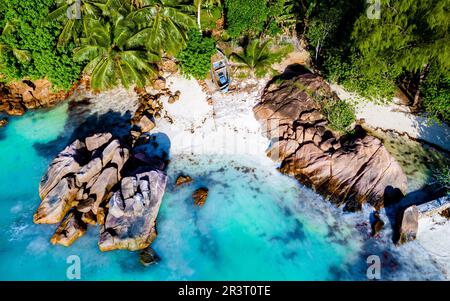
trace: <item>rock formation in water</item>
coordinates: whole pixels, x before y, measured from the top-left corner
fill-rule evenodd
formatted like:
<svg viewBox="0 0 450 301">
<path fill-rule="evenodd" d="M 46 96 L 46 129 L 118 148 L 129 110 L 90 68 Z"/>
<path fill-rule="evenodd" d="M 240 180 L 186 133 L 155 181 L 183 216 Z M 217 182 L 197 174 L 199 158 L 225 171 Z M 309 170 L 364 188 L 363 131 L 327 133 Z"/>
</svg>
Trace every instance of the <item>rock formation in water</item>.
<svg viewBox="0 0 450 301">
<path fill-rule="evenodd" d="M 179 175 L 176 180 L 176 186 L 180 186 L 184 184 L 187 184 L 192 182 L 192 178 L 188 175 Z"/>
<path fill-rule="evenodd" d="M 32 109 L 52 106 L 67 98 L 70 93 L 65 92 L 63 91 L 55 93 L 52 88 L 52 84 L 47 80 L 41 80 L 31 81 L 27 80 L 16 82 L 6 85 L 0 83 L 0 112 L 4 111 L 8 114 L 18 116 L 23 115 L 28 109 Z"/>
<path fill-rule="evenodd" d="M 34 222 L 40 224 L 60 224 L 51 240 L 53 244 L 69 245 L 84 234 L 88 225 L 101 225 L 101 230 L 99 246 L 102 251 L 117 249 L 127 249 L 134 250 L 147 248 L 156 235 L 155 226 L 156 219 L 165 189 L 166 177 L 163 172 L 164 164 L 155 159 L 150 163 L 138 160 L 139 155 L 131 156 L 129 149 L 109 133 L 102 133 L 88 137 L 83 141 L 77 140 L 63 150 L 51 163 L 39 186 L 39 194 L 42 201 L 34 216 Z"/>
<path fill-rule="evenodd" d="M 1 119 L 0 120 L 0 128 L 6 126 L 8 124 L 8 120 L 7 118 L 3 118 Z"/>
<path fill-rule="evenodd" d="M 407 184 L 407 179 L 400 166 L 379 140 L 371 136 L 366 135 L 362 129 L 356 131 L 356 135 L 342 135 L 333 131 L 327 126 L 328 122 L 321 113 L 321 109 L 316 99 L 325 97 L 338 98 L 321 78 L 310 73 L 305 73 L 289 79 L 275 80 L 267 86 L 263 94 L 261 103 L 254 107 L 254 115 L 263 124 L 265 134 L 272 140 L 267 155 L 281 163 L 280 171 L 286 174 L 294 176 L 301 182 L 311 186 L 317 191 L 329 197 L 334 202 L 338 204 L 345 204 L 345 209 L 352 211 L 360 209 L 362 204 L 366 202 L 377 208 L 382 207 L 385 203 L 398 200 L 406 190 Z"/>
<path fill-rule="evenodd" d="M 167 180 L 162 171 L 158 170 L 152 170 L 152 171 L 141 173 L 134 176 L 123 178 L 120 184 L 120 189 L 114 193 L 109 202 L 109 211 L 101 230 L 99 242 L 100 251 L 108 251 L 118 249 L 139 250 L 147 248 L 152 242 L 156 236 L 156 220 L 164 192 Z"/>
<path fill-rule="evenodd" d="M 203 206 L 205 203 L 207 199 L 208 195 L 208 189 L 204 187 L 197 189 L 192 195 L 192 197 L 196 206 Z"/>
</svg>

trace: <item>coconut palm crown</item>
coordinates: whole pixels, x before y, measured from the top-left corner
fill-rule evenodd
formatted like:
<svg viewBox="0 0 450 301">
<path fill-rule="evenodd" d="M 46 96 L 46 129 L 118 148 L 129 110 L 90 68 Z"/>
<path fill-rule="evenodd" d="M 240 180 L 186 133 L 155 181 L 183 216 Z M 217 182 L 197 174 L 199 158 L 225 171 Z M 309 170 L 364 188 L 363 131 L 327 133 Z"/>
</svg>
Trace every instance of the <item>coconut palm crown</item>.
<svg viewBox="0 0 450 301">
<path fill-rule="evenodd" d="M 136 84 L 139 86 L 144 86 L 152 76 L 156 74 L 153 63 L 159 59 L 157 55 L 145 47 L 146 41 L 148 37 L 139 33 L 135 24 L 131 21 L 121 16 L 107 20 L 89 19 L 83 20 L 84 26 L 87 32 L 81 40 L 82 46 L 75 49 L 74 56 L 74 60 L 79 61 L 88 62 L 83 71 L 91 76 L 91 87 L 95 90 L 113 88 L 119 81 L 126 87 L 132 84 Z"/>
</svg>

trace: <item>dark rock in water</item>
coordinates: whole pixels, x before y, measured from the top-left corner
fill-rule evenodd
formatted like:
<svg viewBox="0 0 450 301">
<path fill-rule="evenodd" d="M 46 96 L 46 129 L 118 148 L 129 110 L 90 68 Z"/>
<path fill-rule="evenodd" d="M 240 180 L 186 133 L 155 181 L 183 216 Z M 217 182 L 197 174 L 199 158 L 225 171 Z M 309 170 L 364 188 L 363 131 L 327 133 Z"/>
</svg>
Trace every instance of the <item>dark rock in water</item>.
<svg viewBox="0 0 450 301">
<path fill-rule="evenodd" d="M 204 187 L 197 189 L 192 195 L 192 196 L 194 200 L 194 204 L 197 206 L 203 206 L 205 203 L 208 196 L 208 189 Z"/>
<path fill-rule="evenodd" d="M 0 120 L 0 128 L 6 126 L 8 122 L 8 119 L 7 118 L 3 118 L 1 119 Z"/>
<path fill-rule="evenodd" d="M 375 211 L 373 216 L 374 220 L 371 225 L 372 232 L 371 234 L 373 237 L 377 235 L 383 228 L 385 224 L 383 220 L 380 217 L 380 213 L 377 211 Z"/>
<path fill-rule="evenodd" d="M 417 235 L 419 218 L 419 212 L 416 206 L 413 205 L 407 208 L 403 213 L 401 220 L 399 232 L 399 239 L 398 243 L 401 244 L 405 243 L 409 241 L 415 240 Z"/>
<path fill-rule="evenodd" d="M 160 260 L 160 258 L 156 253 L 151 247 L 149 247 L 141 251 L 139 255 L 141 264 L 145 266 L 149 266 L 155 264 L 157 264 Z"/>
<path fill-rule="evenodd" d="M 192 182 L 192 178 L 188 175 L 179 175 L 177 179 L 176 180 L 176 186 L 180 186 L 184 184 L 186 184 Z"/>
<path fill-rule="evenodd" d="M 332 99 L 340 101 L 325 82 L 319 77 L 310 73 L 306 73 L 281 81 L 274 81 L 267 86 L 264 92 L 260 103 L 253 108 L 256 119 L 260 121 L 263 127 L 263 131 L 272 142 L 267 154 L 274 160 L 281 162 L 280 171 L 284 173 L 295 177 L 301 182 L 311 186 L 317 191 L 327 196 L 338 205 L 345 204 L 345 210 L 354 211 L 360 209 L 363 203 L 368 203 L 378 209 L 389 203 L 397 202 L 406 190 L 407 184 L 407 179 L 399 164 L 388 152 L 380 140 L 366 134 L 362 127 L 356 127 L 353 135 L 342 135 L 327 128 L 327 121 L 321 113 L 321 109 L 317 99 Z"/>
<path fill-rule="evenodd" d="M 71 245 L 75 240 L 84 235 L 87 229 L 87 225 L 81 220 L 79 215 L 75 212 L 70 212 L 64 219 L 57 229 L 55 233 L 50 240 L 52 244 L 60 244 L 67 247 Z"/>
</svg>

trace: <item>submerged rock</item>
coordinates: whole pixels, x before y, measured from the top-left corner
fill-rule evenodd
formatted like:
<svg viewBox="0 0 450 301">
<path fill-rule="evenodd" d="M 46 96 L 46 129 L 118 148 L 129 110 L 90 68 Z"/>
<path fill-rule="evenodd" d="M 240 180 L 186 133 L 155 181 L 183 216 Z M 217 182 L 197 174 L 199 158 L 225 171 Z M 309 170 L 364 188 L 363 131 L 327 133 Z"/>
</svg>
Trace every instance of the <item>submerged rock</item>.
<svg viewBox="0 0 450 301">
<path fill-rule="evenodd" d="M 157 264 L 160 260 L 160 258 L 156 253 L 151 247 L 149 247 L 141 251 L 139 255 L 141 264 L 145 266 L 149 266 L 155 264 Z"/>
<path fill-rule="evenodd" d="M 192 182 L 192 178 L 188 175 L 179 175 L 177 179 L 176 180 L 176 186 L 180 186 L 184 184 L 186 184 Z"/>
<path fill-rule="evenodd" d="M 8 122 L 8 119 L 7 118 L 3 118 L 1 119 L 0 120 L 0 128 L 6 126 Z"/>
<path fill-rule="evenodd" d="M 203 206 L 205 203 L 208 196 L 208 189 L 204 187 L 197 189 L 192 195 L 192 196 L 194 200 L 194 204 L 197 206 Z"/>
<path fill-rule="evenodd" d="M 321 114 L 318 99 L 330 98 L 339 101 L 336 95 L 332 93 L 329 87 L 321 78 L 309 73 L 305 73 L 294 78 L 285 80 L 281 83 L 275 81 L 267 86 L 263 94 L 261 102 L 254 109 L 255 117 L 262 123 L 265 133 L 272 142 L 267 154 L 274 160 L 281 162 L 280 171 L 284 173 L 295 177 L 301 182 L 311 186 L 317 191 L 327 196 L 338 205 L 345 204 L 345 209 L 352 211 L 359 210 L 363 204 L 367 202 L 378 209 L 388 203 L 398 201 L 406 190 L 407 182 L 406 176 L 398 163 L 389 153 L 379 139 L 366 135 L 362 128 L 355 128 L 355 135 L 343 135 L 335 132 L 328 128 L 326 118 Z"/>
<path fill-rule="evenodd" d="M 159 170 L 151 170 L 151 171 L 138 174 L 136 176 L 124 178 L 118 191 L 114 193 L 109 202 L 109 211 L 101 230 L 99 245 L 101 251 L 109 251 L 117 249 L 139 250 L 147 248 L 154 239 L 156 235 L 155 229 L 156 220 L 165 190 L 167 179 L 165 174 Z"/>
</svg>

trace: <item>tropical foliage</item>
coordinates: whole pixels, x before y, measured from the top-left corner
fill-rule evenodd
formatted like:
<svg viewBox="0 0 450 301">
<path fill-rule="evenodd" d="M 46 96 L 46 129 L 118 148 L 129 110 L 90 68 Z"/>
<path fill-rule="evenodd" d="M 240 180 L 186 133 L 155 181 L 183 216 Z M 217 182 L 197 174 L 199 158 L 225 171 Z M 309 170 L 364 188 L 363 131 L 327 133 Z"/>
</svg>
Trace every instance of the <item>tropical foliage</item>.
<svg viewBox="0 0 450 301">
<path fill-rule="evenodd" d="M 258 77 L 262 77 L 268 73 L 273 73 L 271 65 L 281 60 L 284 55 L 291 49 L 287 46 L 276 50 L 271 48 L 271 44 L 270 40 L 263 42 L 259 40 L 252 40 L 245 46 L 243 51 L 237 52 L 232 53 L 232 59 L 239 64 L 238 66 L 249 70 L 251 75 Z"/>
<path fill-rule="evenodd" d="M 141 34 L 136 30 L 136 26 L 133 22 L 122 17 L 118 17 L 108 21 L 93 19 L 88 19 L 84 20 L 84 26 L 89 34 L 80 40 L 82 45 L 75 49 L 74 60 L 82 62 L 88 62 L 83 71 L 91 75 L 91 86 L 95 89 L 106 89 L 115 86 L 119 80 L 126 87 L 135 83 L 139 86 L 144 86 L 147 82 L 150 76 L 156 74 L 152 63 L 157 61 L 159 57 L 145 48 L 146 41 L 146 36 Z"/>
<path fill-rule="evenodd" d="M 339 100 L 330 100 L 322 106 L 322 112 L 326 118 L 330 127 L 335 130 L 343 132 L 347 131 L 350 126 L 356 119 L 355 111 L 353 107 L 345 101 Z"/>
<path fill-rule="evenodd" d="M 66 45 L 70 42 L 78 42 L 79 37 L 82 35 L 83 30 L 82 23 L 83 25 L 82 19 L 87 17 L 92 18 L 102 15 L 103 4 L 105 4 L 106 0 L 56 0 L 55 2 L 56 8 L 49 14 L 48 18 L 51 20 L 56 20 L 60 22 L 63 27 L 59 36 L 58 42 L 58 46 Z"/>
<path fill-rule="evenodd" d="M 48 78 L 57 89 L 69 89 L 80 76 L 81 70 L 91 75 L 93 87 L 99 89 L 108 88 L 120 83 L 126 86 L 133 84 L 144 85 L 155 72 L 155 64 L 160 57 L 177 57 L 183 74 L 203 79 L 209 66 L 208 56 L 213 50 L 214 41 L 206 37 L 211 35 L 219 45 L 228 47 L 240 70 L 248 71 L 252 76 L 259 77 L 271 72 L 271 65 L 282 57 L 286 51 L 268 42 L 273 36 L 288 35 L 292 38 L 294 33 L 307 44 L 312 55 L 315 70 L 330 81 L 337 82 L 364 96 L 388 99 L 400 90 L 410 99 L 410 104 L 417 110 L 423 109 L 435 119 L 448 122 L 450 118 L 450 45 L 449 40 L 450 0 L 381 0 L 380 19 L 369 17 L 368 10 L 373 5 L 364 1 L 327 0 L 78 0 L 9 0 L 0 2 L 0 80 L 4 82 L 25 79 Z M 244 44 L 243 51 L 236 51 L 236 45 Z"/>
<path fill-rule="evenodd" d="M 379 19 L 367 17 L 371 6 L 359 1 L 351 2 L 340 0 L 334 1 L 330 0 L 318 1 L 307 1 L 308 6 L 305 14 L 305 34 L 314 57 L 316 66 L 330 80 L 339 82 L 348 88 L 356 91 L 365 96 L 391 98 L 399 87 L 408 97 L 412 106 L 418 110 L 422 105 L 428 113 L 435 117 L 448 122 L 449 109 L 448 104 L 450 96 L 447 79 L 450 71 L 450 48 L 449 25 L 450 15 L 448 8 L 450 4 L 449 0 L 403 0 L 395 1 L 381 0 Z"/>
<path fill-rule="evenodd" d="M 267 17 L 268 12 L 267 11 L 266 0 L 225 0 L 225 4 L 227 15 L 227 31 L 232 38 L 236 38 L 243 35 L 256 36 L 263 30 L 264 23 Z"/>
<path fill-rule="evenodd" d="M 293 13 L 295 1 L 291 0 L 225 0 L 227 31 L 231 38 L 235 39 L 243 36 L 247 36 L 251 38 L 255 38 L 264 33 L 271 35 L 275 35 L 281 33 L 284 29 L 291 28 L 295 28 L 296 17 Z"/>
<path fill-rule="evenodd" d="M 195 26 L 194 7 L 187 2 L 178 0 L 150 0 L 149 4 L 131 12 L 128 18 L 134 21 L 139 31 L 137 34 L 143 36 L 147 36 L 147 47 L 161 53 L 163 51 L 170 54 L 176 54 L 186 45 L 187 35 L 187 31 L 191 28 Z"/>
<path fill-rule="evenodd" d="M 73 44 L 68 44 L 63 47 L 56 48 L 58 36 L 62 26 L 58 22 L 46 21 L 53 1 L 51 0 L 32 0 L 26 1 L 14 0 L 0 1 L 0 60 L 1 80 L 7 82 L 24 78 L 34 79 L 45 78 L 49 79 L 57 89 L 69 89 L 74 81 L 78 78 L 80 71 L 80 65 L 75 63 L 72 58 Z"/>
<path fill-rule="evenodd" d="M 181 72 L 185 75 L 189 77 L 191 76 L 197 79 L 205 79 L 207 74 L 210 69 L 211 56 L 216 53 L 216 47 L 215 43 L 213 39 L 204 37 L 196 29 L 192 29 L 188 34 L 188 40 L 187 47 L 181 51 L 177 58 L 179 60 L 181 68 Z"/>
</svg>

